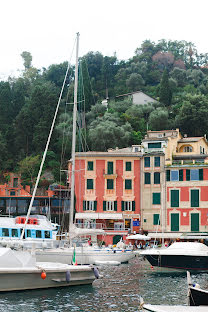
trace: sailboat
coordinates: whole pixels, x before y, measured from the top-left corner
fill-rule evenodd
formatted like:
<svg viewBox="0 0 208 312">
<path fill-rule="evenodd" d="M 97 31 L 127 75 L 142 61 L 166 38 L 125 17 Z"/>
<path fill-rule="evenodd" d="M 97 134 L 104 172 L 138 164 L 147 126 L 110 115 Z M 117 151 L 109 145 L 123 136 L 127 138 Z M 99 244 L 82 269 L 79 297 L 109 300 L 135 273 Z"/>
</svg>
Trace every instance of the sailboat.
<svg viewBox="0 0 208 312">
<path fill-rule="evenodd" d="M 76 64 L 75 71 L 74 94 L 73 124 L 72 146 L 72 150 L 71 161 L 72 165 L 71 180 L 71 202 L 70 206 L 69 227 L 69 246 L 65 247 L 57 248 L 48 248 L 40 249 L 36 250 L 36 257 L 38 261 L 49 261 L 65 263 L 70 263 L 72 260 L 74 249 L 72 245 L 72 237 L 84 235 L 94 235 L 105 234 L 104 230 L 96 229 L 77 229 L 73 223 L 74 199 L 75 177 L 75 157 L 76 135 L 77 111 L 77 100 L 78 78 L 78 59 L 79 39 L 79 35 L 77 35 L 77 43 Z M 94 264 L 100 262 L 100 261 L 108 263 L 110 262 L 125 263 L 135 256 L 132 250 L 127 250 L 118 248 L 114 250 L 110 248 L 101 248 L 97 246 L 85 246 L 76 247 L 76 255 L 78 264 Z"/>
</svg>

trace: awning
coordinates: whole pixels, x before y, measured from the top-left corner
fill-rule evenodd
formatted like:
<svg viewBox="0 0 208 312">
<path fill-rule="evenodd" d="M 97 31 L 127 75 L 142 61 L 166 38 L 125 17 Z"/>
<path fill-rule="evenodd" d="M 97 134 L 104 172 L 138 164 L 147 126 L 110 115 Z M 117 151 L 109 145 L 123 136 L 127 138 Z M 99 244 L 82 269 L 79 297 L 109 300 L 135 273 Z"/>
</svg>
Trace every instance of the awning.
<svg viewBox="0 0 208 312">
<path fill-rule="evenodd" d="M 102 219 L 123 220 L 123 214 L 121 213 L 76 213 L 75 215 L 75 219 Z"/>
<path fill-rule="evenodd" d="M 169 234 L 169 232 L 163 233 L 159 232 L 161 233 L 147 233 L 149 234 L 147 235 L 153 239 L 160 239 L 162 238 L 173 239 L 182 238 L 180 237 L 184 234 L 180 233 L 174 233 L 170 232 Z"/>
</svg>

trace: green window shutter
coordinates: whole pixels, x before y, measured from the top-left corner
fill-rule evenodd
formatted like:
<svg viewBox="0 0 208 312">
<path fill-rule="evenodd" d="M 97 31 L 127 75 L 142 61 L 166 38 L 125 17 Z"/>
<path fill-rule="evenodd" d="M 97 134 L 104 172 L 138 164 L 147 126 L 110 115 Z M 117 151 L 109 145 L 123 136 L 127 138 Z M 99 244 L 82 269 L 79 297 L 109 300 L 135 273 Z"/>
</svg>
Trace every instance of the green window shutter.
<svg viewBox="0 0 208 312">
<path fill-rule="evenodd" d="M 179 181 L 183 181 L 183 169 L 180 169 L 179 172 Z"/>
<path fill-rule="evenodd" d="M 186 169 L 186 181 L 190 181 L 190 169 Z"/>
<path fill-rule="evenodd" d="M 131 171 L 132 170 L 131 167 L 131 162 L 126 162 L 126 171 Z"/>
<path fill-rule="evenodd" d="M 89 171 L 93 171 L 93 161 L 88 161 L 87 164 L 87 170 Z"/>
<path fill-rule="evenodd" d="M 154 193 L 152 194 L 153 196 L 153 204 L 157 205 L 155 204 L 161 204 L 161 194 L 159 193 Z"/>
<path fill-rule="evenodd" d="M 114 201 L 114 211 L 117 211 L 117 201 Z"/>
<path fill-rule="evenodd" d="M 160 215 L 158 214 L 153 214 L 153 225 L 160 225 Z"/>
<path fill-rule="evenodd" d="M 87 179 L 87 188 L 88 190 L 93 189 L 93 179 Z"/>
<path fill-rule="evenodd" d="M 170 170 L 166 170 L 166 181 L 170 181 Z"/>
<path fill-rule="evenodd" d="M 172 213 L 171 216 L 171 231 L 179 231 L 179 214 L 177 213 Z"/>
<path fill-rule="evenodd" d="M 199 169 L 199 180 L 202 181 L 203 179 L 203 169 Z"/>
<path fill-rule="evenodd" d="M 135 201 L 132 201 L 132 211 L 135 211 Z"/>
<path fill-rule="evenodd" d="M 145 173 L 145 177 L 144 175 L 145 179 L 144 183 L 147 184 L 151 184 L 151 174 L 149 173 Z"/>
<path fill-rule="evenodd" d="M 132 180 L 128 179 L 126 179 L 125 182 L 125 188 L 126 190 L 130 189 L 131 191 L 132 187 Z"/>
<path fill-rule="evenodd" d="M 144 167 L 150 167 L 150 157 L 144 157 Z"/>
<path fill-rule="evenodd" d="M 106 211 L 106 201 L 103 201 L 103 211 Z"/>
<path fill-rule="evenodd" d="M 124 201 L 122 201 L 122 211 L 124 211 Z"/>
<path fill-rule="evenodd" d="M 199 207 L 199 190 L 191 190 L 191 207 Z"/>
<path fill-rule="evenodd" d="M 160 167 L 160 157 L 154 157 L 154 166 L 156 167 Z"/>
<path fill-rule="evenodd" d="M 114 180 L 112 179 L 107 179 L 107 189 L 109 190 L 110 189 L 114 189 Z"/>
<path fill-rule="evenodd" d="M 198 232 L 199 230 L 199 214 L 197 213 L 191 213 L 191 231 L 194 232 Z"/>
<path fill-rule="evenodd" d="M 107 174 L 113 174 L 113 162 L 108 162 L 107 165 Z"/>
<path fill-rule="evenodd" d="M 171 190 L 171 207 L 179 207 L 179 190 Z"/>
<path fill-rule="evenodd" d="M 94 201 L 94 211 L 97 211 L 97 201 Z"/>
<path fill-rule="evenodd" d="M 160 172 L 155 172 L 154 175 L 154 184 L 160 184 Z"/>
<path fill-rule="evenodd" d="M 87 210 L 86 209 L 86 201 L 84 199 L 83 204 L 83 211 Z"/>
</svg>

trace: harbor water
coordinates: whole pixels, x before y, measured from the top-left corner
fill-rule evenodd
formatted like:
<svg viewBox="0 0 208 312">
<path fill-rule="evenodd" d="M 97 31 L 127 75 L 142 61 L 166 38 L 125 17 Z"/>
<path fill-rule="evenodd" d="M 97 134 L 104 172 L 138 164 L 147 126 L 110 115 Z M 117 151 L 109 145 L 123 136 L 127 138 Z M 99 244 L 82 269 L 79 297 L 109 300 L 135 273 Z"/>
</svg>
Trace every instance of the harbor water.
<svg viewBox="0 0 208 312">
<path fill-rule="evenodd" d="M 63 312 L 80 311 L 97 311 L 101 312 L 114 311 L 138 311 L 140 303 L 140 296 L 142 296 L 145 303 L 158 304 L 182 304 L 186 305 L 187 301 L 187 285 L 186 272 L 159 272 L 151 268 L 148 262 L 139 257 L 133 259 L 127 264 L 123 264 L 119 266 L 107 266 L 99 267 L 100 274 L 102 274 L 104 278 L 95 281 L 92 286 L 78 286 L 69 288 L 53 289 L 48 289 L 29 291 L 6 293 L 0 294 L 0 311 L 29 311 L 53 312 L 58 311 Z M 208 273 L 191 274 L 193 281 L 198 283 L 203 288 L 208 288 Z"/>
</svg>

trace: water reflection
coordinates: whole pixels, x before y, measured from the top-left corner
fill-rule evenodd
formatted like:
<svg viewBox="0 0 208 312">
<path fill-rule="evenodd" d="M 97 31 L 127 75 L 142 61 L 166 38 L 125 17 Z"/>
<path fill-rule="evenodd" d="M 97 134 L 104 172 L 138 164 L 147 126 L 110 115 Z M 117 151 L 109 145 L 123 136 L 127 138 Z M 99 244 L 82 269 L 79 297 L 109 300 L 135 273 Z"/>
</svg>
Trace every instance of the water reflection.
<svg viewBox="0 0 208 312">
<path fill-rule="evenodd" d="M 58 311 L 62 312 L 77 311 L 97 311 L 101 312 L 114 311 L 138 311 L 141 295 L 146 303 L 157 304 L 187 304 L 187 289 L 186 272 L 157 272 L 151 269 L 149 263 L 139 258 L 135 258 L 127 265 L 123 265 L 115 267 L 104 267 L 100 268 L 100 272 L 104 276 L 103 279 L 94 281 L 93 286 L 86 286 L 56 289 L 30 291 L 2 294 L 0 294 L 0 311 L 32 311 L 51 312 Z M 192 274 L 192 280 L 198 283 L 202 287 L 208 288 L 208 276 L 206 272 L 202 274 Z"/>
</svg>

